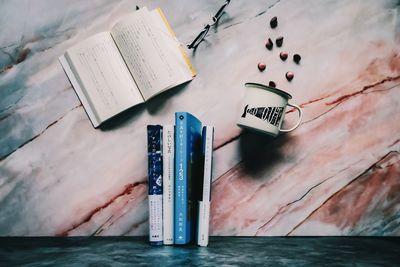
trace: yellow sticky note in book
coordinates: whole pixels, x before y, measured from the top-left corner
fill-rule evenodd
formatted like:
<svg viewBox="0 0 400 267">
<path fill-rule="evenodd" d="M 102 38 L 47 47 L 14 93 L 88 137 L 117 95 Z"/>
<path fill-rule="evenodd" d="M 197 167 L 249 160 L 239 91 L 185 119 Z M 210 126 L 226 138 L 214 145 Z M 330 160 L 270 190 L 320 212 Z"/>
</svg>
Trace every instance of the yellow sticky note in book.
<svg viewBox="0 0 400 267">
<path fill-rule="evenodd" d="M 189 59 L 186 54 L 184 49 L 181 44 L 179 47 L 179 48 L 184 59 L 187 65 L 191 72 L 193 77 L 197 75 L 196 71 L 193 66 L 190 62 Z M 170 25 L 167 20 L 161 8 L 157 8 L 157 10 L 159 13 L 162 19 L 170 34 L 175 38 L 176 38 L 176 36 Z"/>
</svg>

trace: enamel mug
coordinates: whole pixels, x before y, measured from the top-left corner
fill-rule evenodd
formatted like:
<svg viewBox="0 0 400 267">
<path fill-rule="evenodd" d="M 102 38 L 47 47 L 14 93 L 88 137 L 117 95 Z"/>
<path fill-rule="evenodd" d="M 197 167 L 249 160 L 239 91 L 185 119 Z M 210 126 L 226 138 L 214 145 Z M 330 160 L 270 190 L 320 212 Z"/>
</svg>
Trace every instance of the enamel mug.
<svg viewBox="0 0 400 267">
<path fill-rule="evenodd" d="M 241 127 L 265 133 L 274 137 L 278 136 L 282 132 L 289 132 L 294 130 L 300 125 L 302 117 L 302 112 L 300 107 L 287 101 L 293 97 L 286 92 L 276 88 L 256 83 L 246 83 L 247 90 L 242 104 L 240 110 L 240 116 L 236 124 Z M 284 120 L 285 112 L 287 105 L 297 109 L 299 117 L 297 123 L 289 129 L 282 129 L 281 126 Z"/>
</svg>

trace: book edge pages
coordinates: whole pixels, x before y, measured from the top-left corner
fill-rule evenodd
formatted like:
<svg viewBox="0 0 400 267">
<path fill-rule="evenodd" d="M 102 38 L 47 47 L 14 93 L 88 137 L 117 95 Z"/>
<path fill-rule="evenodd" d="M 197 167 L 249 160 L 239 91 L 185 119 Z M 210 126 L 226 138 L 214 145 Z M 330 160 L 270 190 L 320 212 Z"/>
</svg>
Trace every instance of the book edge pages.
<svg viewBox="0 0 400 267">
<path fill-rule="evenodd" d="M 96 116 L 91 107 L 77 79 L 64 55 L 59 56 L 59 61 L 63 68 L 67 76 L 71 83 L 73 88 L 77 95 L 84 108 L 84 109 L 88 116 L 94 128 L 97 128 L 100 124 L 101 122 L 97 120 Z"/>
<path fill-rule="evenodd" d="M 180 44 L 179 47 L 178 47 L 184 60 L 188 67 L 192 75 L 192 78 L 196 76 L 197 74 L 196 70 L 195 69 L 191 63 L 189 59 L 182 46 Z M 157 10 L 161 17 L 163 21 L 166 26 L 172 37 L 176 38 L 176 35 L 172 29 L 161 8 L 157 8 Z"/>
<path fill-rule="evenodd" d="M 199 203 L 198 220 L 198 229 L 197 244 L 200 246 L 207 246 L 209 237 L 209 228 L 210 206 L 211 187 L 212 177 L 212 156 L 214 127 L 210 126 L 204 126 L 205 132 L 205 136 L 204 140 L 205 144 L 204 153 L 204 158 L 203 181 L 203 192 L 202 199 Z M 206 193 L 204 188 L 207 188 Z M 208 161 L 205 160 L 208 159 Z"/>
<path fill-rule="evenodd" d="M 212 174 L 212 168 L 213 140 L 213 134 L 214 130 L 212 126 L 204 126 L 206 130 L 205 131 L 206 134 L 204 156 L 204 161 L 203 183 L 203 188 L 207 185 L 207 193 L 203 190 L 203 194 L 202 198 L 204 202 L 204 200 L 210 201 L 211 190 Z M 210 164 L 205 164 L 207 162 Z M 208 159 L 208 161 L 205 160 Z"/>
<path fill-rule="evenodd" d="M 202 246 L 208 246 L 209 234 L 209 226 L 210 206 L 210 202 L 199 201 L 199 208 L 198 215 L 199 221 L 198 228 L 197 245 Z"/>
</svg>

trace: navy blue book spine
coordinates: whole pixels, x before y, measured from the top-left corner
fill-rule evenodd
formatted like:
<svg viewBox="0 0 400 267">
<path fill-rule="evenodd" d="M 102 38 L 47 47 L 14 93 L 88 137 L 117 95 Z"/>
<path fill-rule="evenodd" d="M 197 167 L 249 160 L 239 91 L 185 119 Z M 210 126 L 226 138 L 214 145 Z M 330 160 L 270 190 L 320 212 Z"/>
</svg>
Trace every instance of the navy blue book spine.
<svg viewBox="0 0 400 267">
<path fill-rule="evenodd" d="M 175 133 L 175 189 L 174 236 L 175 244 L 187 244 L 191 242 L 195 231 L 193 224 L 195 220 L 193 216 L 195 215 L 194 196 L 195 195 L 192 186 L 198 172 L 195 164 L 199 162 L 198 158 L 200 153 L 201 133 L 201 122 L 191 114 L 186 112 L 176 112 L 175 117 L 176 126 Z"/>
<path fill-rule="evenodd" d="M 148 151 L 148 181 L 149 189 L 148 193 L 149 209 L 149 240 L 151 245 L 163 245 L 163 220 L 162 222 L 163 214 L 163 209 L 162 205 L 163 201 L 163 191 L 162 182 L 163 172 L 162 165 L 163 167 L 162 156 L 162 126 L 158 125 L 147 125 Z"/>
</svg>

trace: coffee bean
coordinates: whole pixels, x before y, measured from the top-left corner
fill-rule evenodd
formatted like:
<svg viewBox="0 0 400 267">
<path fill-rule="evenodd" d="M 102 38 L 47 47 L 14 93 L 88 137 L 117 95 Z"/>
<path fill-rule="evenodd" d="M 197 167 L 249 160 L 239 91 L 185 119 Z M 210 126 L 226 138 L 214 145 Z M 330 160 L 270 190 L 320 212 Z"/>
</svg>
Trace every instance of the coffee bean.
<svg viewBox="0 0 400 267">
<path fill-rule="evenodd" d="M 258 68 L 261 72 L 265 70 L 266 69 L 266 65 L 263 63 L 258 63 Z"/>
<path fill-rule="evenodd" d="M 277 38 L 275 42 L 276 42 L 277 47 L 281 47 L 282 46 L 284 37 L 281 36 Z"/>
<path fill-rule="evenodd" d="M 297 64 L 299 64 L 301 60 L 301 56 L 298 54 L 294 54 L 293 57 L 294 62 Z"/>
<path fill-rule="evenodd" d="M 276 88 L 276 85 L 274 81 L 270 81 L 269 84 L 270 87 Z"/>
<path fill-rule="evenodd" d="M 271 28 L 276 28 L 278 24 L 278 21 L 276 16 L 274 17 L 270 20 L 270 24 Z"/>
<path fill-rule="evenodd" d="M 273 43 L 271 39 L 269 37 L 268 40 L 266 44 L 265 43 L 265 47 L 269 50 L 272 50 L 273 46 Z"/>
<path fill-rule="evenodd" d="M 280 54 L 280 56 L 281 60 L 285 61 L 288 57 L 288 52 L 282 51 Z"/>
<path fill-rule="evenodd" d="M 291 72 L 287 72 L 286 75 L 285 74 L 287 80 L 290 81 L 294 78 L 294 74 Z"/>
</svg>

